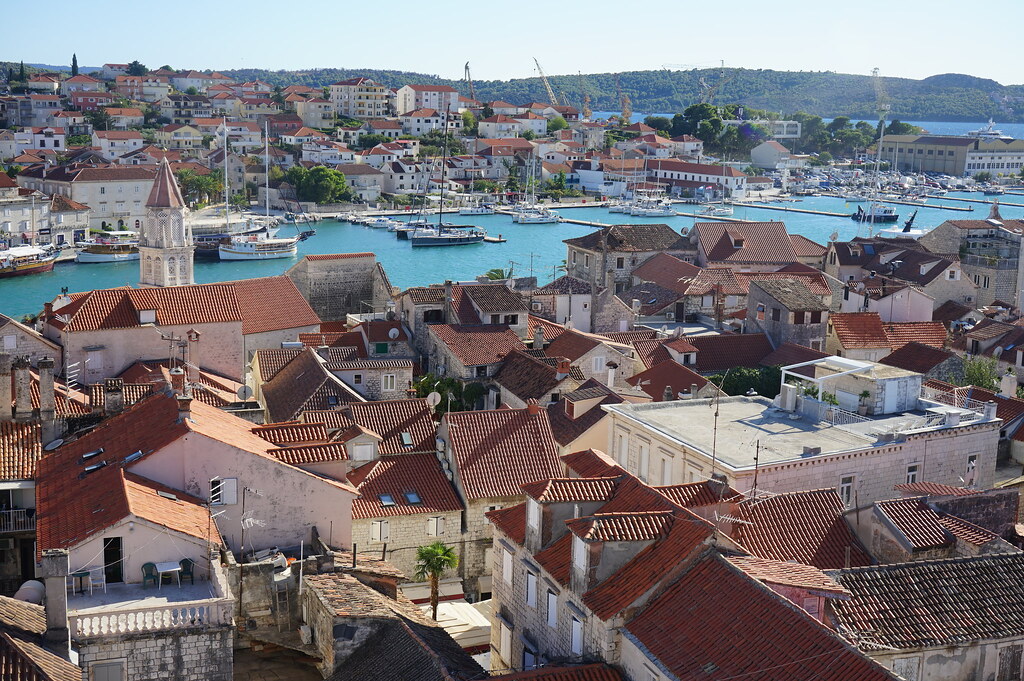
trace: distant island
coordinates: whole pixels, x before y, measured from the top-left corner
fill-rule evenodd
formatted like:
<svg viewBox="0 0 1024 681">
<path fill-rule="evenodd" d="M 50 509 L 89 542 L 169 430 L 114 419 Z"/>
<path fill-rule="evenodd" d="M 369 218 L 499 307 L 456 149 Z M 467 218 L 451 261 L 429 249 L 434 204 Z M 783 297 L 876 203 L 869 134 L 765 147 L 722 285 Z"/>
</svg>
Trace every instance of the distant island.
<svg viewBox="0 0 1024 681">
<path fill-rule="evenodd" d="M 630 98 L 634 112 L 676 113 L 701 99 L 702 81 L 715 88 L 716 103 L 736 103 L 759 109 L 787 114 L 802 111 L 828 118 L 839 116 L 871 120 L 876 116 L 876 90 L 871 76 L 837 73 L 734 68 L 717 68 L 698 70 L 654 70 L 574 75 L 549 75 L 549 80 L 557 96 L 580 109 L 585 95 L 589 95 L 592 111 L 617 111 L 621 108 L 619 90 Z M 923 121 L 983 121 L 992 118 L 1000 122 L 1024 122 L 1024 85 L 1004 85 L 990 79 L 961 74 L 940 74 L 919 80 L 894 77 L 880 78 L 891 107 L 890 118 Z M 441 84 L 455 87 L 468 97 L 470 93 L 466 82 L 417 72 L 367 68 L 319 68 L 295 70 L 246 69 L 220 69 L 221 73 L 240 81 L 258 79 L 276 86 L 298 85 L 321 86 L 356 76 L 366 76 L 395 88 L 408 84 Z M 505 80 L 474 80 L 477 100 L 520 102 L 549 100 L 540 77 Z M 29 71 L 69 70 L 68 66 L 25 64 Z M 18 63 L 0 62 L 4 74 L 9 67 L 17 69 Z M 84 73 L 97 67 L 82 67 Z"/>
</svg>

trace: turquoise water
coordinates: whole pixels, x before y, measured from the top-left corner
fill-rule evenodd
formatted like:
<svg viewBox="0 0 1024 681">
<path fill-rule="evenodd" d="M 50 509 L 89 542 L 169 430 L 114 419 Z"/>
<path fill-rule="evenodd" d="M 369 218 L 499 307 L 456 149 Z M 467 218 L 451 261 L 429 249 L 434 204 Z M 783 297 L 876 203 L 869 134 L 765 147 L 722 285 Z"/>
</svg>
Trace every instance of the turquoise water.
<svg viewBox="0 0 1024 681">
<path fill-rule="evenodd" d="M 388 231 L 329 221 L 318 223 L 316 236 L 299 244 L 299 257 L 308 254 L 369 251 L 375 253 L 395 286 L 404 287 L 441 282 L 446 279 L 468 280 L 493 268 L 508 268 L 511 262 L 517 276 L 536 275 L 542 284 L 552 279 L 566 252 L 562 240 L 589 233 L 593 228 L 569 223 L 529 225 L 514 224 L 507 215 L 452 217 L 453 222 L 480 225 L 493 236 L 500 234 L 509 241 L 501 244 L 484 243 L 448 248 L 412 248 L 407 241 L 399 241 Z M 43 303 L 56 297 L 64 286 L 71 292 L 138 284 L 138 262 L 79 265 L 74 263 L 58 264 L 53 272 L 0 280 L 0 312 L 15 317 L 40 312 Z M 858 224 L 850 219 L 754 208 L 738 207 L 733 217 L 753 221 L 784 221 L 790 233 L 799 234 L 824 244 L 834 230 L 842 241 L 858 236 Z M 280 274 L 296 262 L 296 258 L 256 262 L 195 262 L 196 281 L 202 283 Z M 693 226 L 693 217 L 644 218 L 610 213 L 602 208 L 559 209 L 564 217 L 612 224 L 664 222 L 678 230 Z M 914 227 L 931 228 L 948 219 L 984 219 L 988 213 L 987 205 L 931 199 L 928 203 L 975 207 L 973 212 L 945 211 L 921 205 Z M 858 205 L 827 197 L 809 197 L 797 203 L 772 205 L 846 213 L 855 212 Z M 1024 207 L 1002 206 L 1003 218 L 1024 218 Z M 897 206 L 901 224 L 915 208 L 910 206 Z M 1001 201 L 1024 204 L 1024 196 L 1006 194 Z M 955 195 L 981 200 L 980 193 Z M 679 204 L 678 210 L 685 212 L 694 207 Z M 287 225 L 281 233 L 287 235 L 290 229 Z"/>
</svg>

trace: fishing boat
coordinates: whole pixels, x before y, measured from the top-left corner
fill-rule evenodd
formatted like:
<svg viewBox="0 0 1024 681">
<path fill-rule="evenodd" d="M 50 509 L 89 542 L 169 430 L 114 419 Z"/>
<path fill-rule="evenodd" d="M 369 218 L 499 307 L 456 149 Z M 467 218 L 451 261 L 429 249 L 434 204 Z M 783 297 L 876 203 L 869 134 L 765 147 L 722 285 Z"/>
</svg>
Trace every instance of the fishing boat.
<svg viewBox="0 0 1024 681">
<path fill-rule="evenodd" d="M 890 223 L 898 221 L 899 217 L 894 208 L 877 202 L 872 202 L 866 212 L 861 206 L 858 206 L 857 212 L 851 216 L 853 220 L 864 223 Z"/>
<path fill-rule="evenodd" d="M 0 250 L 0 278 L 4 278 L 51 271 L 60 253 L 60 249 L 48 244 L 41 246 L 13 246 L 4 250 Z"/>
<path fill-rule="evenodd" d="M 86 263 L 121 262 L 138 260 L 140 256 L 138 249 L 137 233 L 133 231 L 103 231 L 91 240 L 76 242 L 76 246 L 81 249 L 76 255 L 75 262 Z"/>
<path fill-rule="evenodd" d="M 260 235 L 245 237 L 235 237 L 222 240 L 218 248 L 218 252 L 220 260 L 263 260 L 294 257 L 297 253 L 297 245 L 300 237 L 278 238 L 272 238 Z"/>
<path fill-rule="evenodd" d="M 981 188 L 984 195 L 996 196 L 1005 194 L 1005 190 L 1001 187 L 994 185 L 988 185 Z"/>
</svg>

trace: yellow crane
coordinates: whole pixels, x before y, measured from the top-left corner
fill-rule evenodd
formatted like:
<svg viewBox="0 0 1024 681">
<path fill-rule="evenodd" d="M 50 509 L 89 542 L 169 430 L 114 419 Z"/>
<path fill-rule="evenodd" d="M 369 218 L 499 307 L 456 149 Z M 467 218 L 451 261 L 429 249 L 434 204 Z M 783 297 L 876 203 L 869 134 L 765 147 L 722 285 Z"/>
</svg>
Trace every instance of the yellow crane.
<svg viewBox="0 0 1024 681">
<path fill-rule="evenodd" d="M 539 62 L 535 57 L 534 59 L 537 69 L 547 94 L 550 103 L 556 106 L 561 105 Z"/>
</svg>

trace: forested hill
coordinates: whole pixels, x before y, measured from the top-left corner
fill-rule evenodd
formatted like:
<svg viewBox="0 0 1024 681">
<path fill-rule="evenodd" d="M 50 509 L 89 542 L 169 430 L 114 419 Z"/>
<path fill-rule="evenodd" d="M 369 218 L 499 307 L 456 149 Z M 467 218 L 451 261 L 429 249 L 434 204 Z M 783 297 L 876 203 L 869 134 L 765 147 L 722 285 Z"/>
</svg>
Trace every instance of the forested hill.
<svg viewBox="0 0 1024 681">
<path fill-rule="evenodd" d="M 616 76 L 624 94 L 629 94 L 634 112 L 676 113 L 699 99 L 701 77 L 712 86 L 721 84 L 715 101 L 744 104 L 755 108 L 786 113 L 804 111 L 826 117 L 841 115 L 870 119 L 876 115 L 875 90 L 871 77 L 830 72 L 796 72 L 730 68 L 681 71 L 665 70 L 559 76 L 549 76 L 555 92 L 580 108 L 583 93 L 589 94 L 593 111 L 617 111 L 620 107 L 616 89 Z M 959 74 L 941 74 L 924 79 L 882 78 L 891 106 L 891 116 L 906 120 L 951 120 L 982 121 L 991 117 L 1003 122 L 1024 121 L 1024 85 L 1004 86 L 992 80 Z M 393 87 L 412 83 L 452 85 L 468 96 L 466 83 L 412 72 L 348 68 L 289 71 L 246 69 L 221 71 L 232 78 L 249 80 L 258 78 L 275 85 L 302 84 L 317 86 L 356 76 L 367 76 Z M 474 80 L 477 98 L 486 101 L 499 99 L 516 103 L 548 100 L 539 77 L 501 81 Z"/>
</svg>

